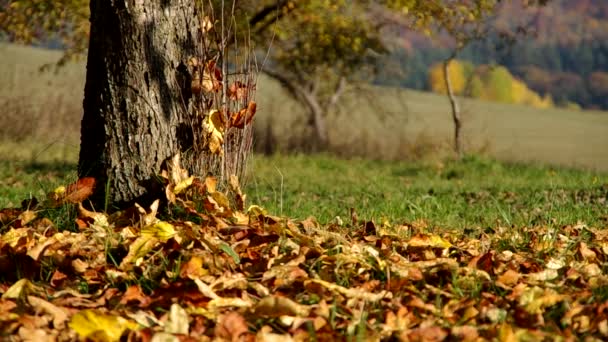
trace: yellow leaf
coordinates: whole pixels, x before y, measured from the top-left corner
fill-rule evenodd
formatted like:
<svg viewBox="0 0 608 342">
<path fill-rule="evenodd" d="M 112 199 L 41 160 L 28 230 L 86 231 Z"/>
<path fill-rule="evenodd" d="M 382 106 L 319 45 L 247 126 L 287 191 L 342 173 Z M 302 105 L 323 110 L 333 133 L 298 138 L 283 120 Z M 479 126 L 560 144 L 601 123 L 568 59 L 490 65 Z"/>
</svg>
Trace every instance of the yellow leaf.
<svg viewBox="0 0 608 342">
<path fill-rule="evenodd" d="M 1 299 L 16 299 L 20 298 L 31 293 L 44 293 L 43 290 L 32 283 L 28 279 L 24 278 L 15 283 L 2 295 Z"/>
<path fill-rule="evenodd" d="M 263 215 L 267 215 L 268 213 L 265 209 L 257 205 L 252 205 L 247 209 L 247 213 L 250 215 L 256 216 Z"/>
<path fill-rule="evenodd" d="M 217 183 L 217 179 L 214 177 L 210 176 L 205 178 L 205 186 L 208 193 L 212 193 L 216 191 Z"/>
<path fill-rule="evenodd" d="M 173 190 L 174 195 L 175 194 L 179 194 L 182 191 L 186 189 L 191 186 L 195 177 L 193 176 L 191 176 L 186 179 L 183 180 L 176 184 Z"/>
<path fill-rule="evenodd" d="M 72 318 L 68 326 L 75 331 L 82 340 L 89 340 L 103 342 L 108 342 L 119 341 L 122 334 L 127 330 L 135 330 L 139 328 L 138 324 L 119 316 L 108 315 L 100 313 L 94 310 L 84 310 L 75 314 Z"/>
<path fill-rule="evenodd" d="M 430 235 L 418 234 L 410 239 L 407 246 L 416 247 L 442 248 L 443 249 L 449 248 L 453 245 L 450 242 L 436 235 Z"/>
<path fill-rule="evenodd" d="M 230 207 L 230 205 L 228 197 L 224 194 L 220 192 L 215 192 L 211 194 L 211 196 L 216 203 L 221 207 L 225 209 L 229 209 Z"/>
<path fill-rule="evenodd" d="M 21 239 L 22 238 L 27 238 L 31 230 L 30 228 L 16 228 L 18 229 L 11 228 L 8 232 L 4 233 L 0 238 L 0 242 L 7 244 L 12 247 L 15 248 Z"/>
<path fill-rule="evenodd" d="M 164 221 L 160 221 L 154 224 L 146 226 L 141 229 L 141 236 L 143 237 L 154 238 L 159 240 L 165 242 L 175 235 L 176 233 L 175 229 L 173 225 Z"/>
<path fill-rule="evenodd" d="M 215 109 L 213 109 L 207 117 L 206 124 L 205 123 L 207 134 L 209 151 L 213 153 L 222 154 L 222 146 L 224 137 L 223 136 L 224 126 L 222 121 L 221 112 Z"/>
<path fill-rule="evenodd" d="M 142 258 L 155 247 L 159 240 L 152 237 L 147 236 L 145 237 L 143 236 L 136 239 L 129 247 L 129 251 L 126 257 L 122 261 L 119 268 L 123 270 L 130 269 L 132 263 L 137 263 L 138 259 Z"/>
<path fill-rule="evenodd" d="M 173 334 L 178 334 L 187 335 L 189 330 L 189 318 L 188 313 L 179 305 L 175 303 L 171 305 L 169 314 L 169 318 L 165 325 L 165 332 Z"/>
</svg>

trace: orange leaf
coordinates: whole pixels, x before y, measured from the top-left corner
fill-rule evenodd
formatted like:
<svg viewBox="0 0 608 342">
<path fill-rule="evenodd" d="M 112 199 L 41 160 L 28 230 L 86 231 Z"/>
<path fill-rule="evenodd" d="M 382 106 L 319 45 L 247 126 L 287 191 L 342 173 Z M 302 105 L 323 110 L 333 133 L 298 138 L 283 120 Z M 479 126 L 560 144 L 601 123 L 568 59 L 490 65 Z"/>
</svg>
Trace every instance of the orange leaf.
<svg viewBox="0 0 608 342">
<path fill-rule="evenodd" d="M 228 91 L 228 95 L 231 100 L 238 100 L 242 99 L 246 97 L 248 93 L 249 87 L 245 84 L 239 81 L 235 81 L 237 82 L 232 83 L 229 88 Z"/>
<path fill-rule="evenodd" d="M 83 201 L 93 194 L 93 192 L 95 185 L 95 178 L 91 177 L 84 177 L 69 185 L 68 184 L 63 202 L 66 203 L 78 203 Z"/>
<path fill-rule="evenodd" d="M 238 112 L 232 113 L 230 119 L 230 124 L 232 127 L 243 128 L 246 124 L 250 124 L 255 114 L 257 109 L 257 105 L 254 101 L 250 101 L 247 107 L 242 109 Z"/>
</svg>

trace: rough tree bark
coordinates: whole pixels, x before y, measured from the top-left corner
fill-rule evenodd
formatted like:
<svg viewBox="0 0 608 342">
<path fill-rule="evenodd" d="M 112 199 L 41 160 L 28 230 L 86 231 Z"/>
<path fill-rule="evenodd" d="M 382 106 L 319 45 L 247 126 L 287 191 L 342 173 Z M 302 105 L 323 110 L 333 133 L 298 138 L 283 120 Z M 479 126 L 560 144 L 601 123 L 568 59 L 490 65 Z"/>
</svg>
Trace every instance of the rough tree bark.
<svg viewBox="0 0 608 342">
<path fill-rule="evenodd" d="M 444 79 L 448 97 L 450 102 L 453 122 L 454 122 L 454 148 L 457 155 L 460 159 L 463 155 L 463 150 L 461 133 L 462 123 L 460 108 L 455 95 L 453 89 L 449 73 L 449 65 L 455 57 L 451 55 L 451 57 L 445 60 L 443 64 L 443 69 Z"/>
<path fill-rule="evenodd" d="M 91 30 L 88 56 L 78 173 L 80 177 L 93 176 L 97 179 L 96 203 L 105 200 L 119 206 L 138 201 L 145 203 L 148 198 L 142 197 L 154 190 L 155 178 L 159 174 L 162 162 L 177 153 L 191 150 L 195 139 L 192 129 L 193 120 L 188 110 L 192 102 L 187 61 L 199 51 L 202 34 L 194 2 L 186 0 L 112 0 L 91 0 Z M 195 173 L 199 156 L 190 154 L 183 162 L 191 173 Z"/>
</svg>

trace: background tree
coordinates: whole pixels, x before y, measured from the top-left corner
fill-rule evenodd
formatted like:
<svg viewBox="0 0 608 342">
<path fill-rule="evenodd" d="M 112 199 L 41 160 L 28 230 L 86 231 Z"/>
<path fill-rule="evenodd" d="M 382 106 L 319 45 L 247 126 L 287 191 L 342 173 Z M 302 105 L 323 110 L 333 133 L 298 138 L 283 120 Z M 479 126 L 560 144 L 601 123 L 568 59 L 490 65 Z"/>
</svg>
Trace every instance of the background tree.
<svg viewBox="0 0 608 342">
<path fill-rule="evenodd" d="M 472 1 L 465 0 L 461 1 L 448 1 L 430 2 L 434 8 L 432 19 L 428 24 L 430 34 L 449 39 L 451 43 L 451 51 L 443 61 L 443 78 L 451 109 L 451 114 L 454 125 L 454 149 L 458 156 L 462 157 L 464 151 L 462 139 L 462 128 L 463 122 L 460 107 L 456 95 L 458 89 L 454 86 L 458 86 L 451 77 L 450 66 L 462 51 L 470 44 L 492 37 L 494 33 L 508 44 L 515 40 L 516 34 L 503 28 L 495 27 L 492 19 L 498 11 L 501 4 L 501 0 L 476 0 Z M 525 0 L 521 1 L 513 1 L 525 6 L 545 5 L 548 0 L 530 1 Z M 505 89 L 508 94 L 500 93 L 495 96 L 510 96 L 511 88 L 501 83 L 499 90 Z M 505 79 L 503 70 L 498 70 L 494 73 L 490 73 L 491 77 L 500 77 L 499 81 Z M 525 33 L 525 29 L 518 25 L 514 33 Z"/>
<path fill-rule="evenodd" d="M 89 21 L 89 0 L 58 0 L 54 1 L 42 0 L 5 1 L 0 7 L 0 36 L 10 41 L 16 41 L 26 43 L 45 43 L 49 45 L 61 46 L 65 48 L 66 53 L 58 63 L 62 64 L 70 59 L 86 53 L 88 46 L 89 32 L 90 28 Z"/>
<path fill-rule="evenodd" d="M 366 15 L 365 10 L 367 6 L 364 2 L 340 1 L 302 1 L 300 2 L 285 2 L 284 8 L 276 7 L 275 15 L 270 15 L 264 20 L 255 21 L 253 29 L 256 34 L 254 38 L 260 45 L 267 46 L 269 41 L 268 61 L 264 63 L 262 71 L 272 78 L 280 82 L 292 97 L 304 106 L 309 114 L 309 122 L 313 128 L 316 140 L 314 144 L 318 148 L 326 145 L 329 139 L 325 121 L 327 114 L 336 104 L 345 89 L 347 80 L 354 80 L 354 74 L 367 62 L 370 51 L 381 51 L 382 47 L 378 35 L 378 31 Z M 279 1 L 277 7 L 283 2 Z"/>
</svg>

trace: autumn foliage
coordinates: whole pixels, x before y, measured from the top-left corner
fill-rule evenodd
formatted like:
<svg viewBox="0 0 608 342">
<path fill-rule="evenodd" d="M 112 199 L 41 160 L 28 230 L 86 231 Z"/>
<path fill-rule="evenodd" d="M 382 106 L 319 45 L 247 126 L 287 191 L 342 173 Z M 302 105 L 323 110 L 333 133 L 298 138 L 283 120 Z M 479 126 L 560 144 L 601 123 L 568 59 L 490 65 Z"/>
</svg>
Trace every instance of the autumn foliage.
<svg viewBox="0 0 608 342">
<path fill-rule="evenodd" d="M 245 206 L 246 198 L 234 176 L 226 190 L 219 190 L 216 178 L 191 176 L 182 168 L 177 154 L 159 176 L 165 181 L 167 207 L 163 210 L 156 200 L 149 208 L 138 206 L 110 215 L 85 209 L 82 203 L 93 184 L 85 179 L 66 187 L 64 206 L 76 206 L 78 229 L 62 230 L 44 215 L 49 208 L 31 201 L 18 208 L 0 210 L 0 332 L 19 341 L 35 336 L 42 340 L 148 341 L 169 340 L 293 341 L 358 339 L 363 340 L 552 340 L 582 335 L 599 339 L 608 337 L 608 311 L 605 304 L 608 279 L 602 270 L 608 254 L 608 233 L 580 223 L 563 227 L 497 227 L 465 236 L 462 231 L 441 230 L 441 235 L 424 221 L 397 223 L 360 220 L 353 209 L 349 220 L 322 226 L 313 218 L 297 220 L 271 215 L 258 205 Z"/>
<path fill-rule="evenodd" d="M 483 65 L 475 67 L 471 63 L 458 60 L 452 60 L 448 68 L 450 77 L 455 94 L 485 100 L 506 103 L 520 104 L 532 106 L 538 108 L 548 108 L 553 107 L 553 102 L 550 95 L 542 96 L 533 91 L 521 80 L 512 75 L 507 69 L 501 66 L 491 66 Z M 446 94 L 445 82 L 443 74 L 443 68 L 442 63 L 437 63 L 432 66 L 429 71 L 429 84 L 432 91 L 437 93 Z"/>
</svg>

